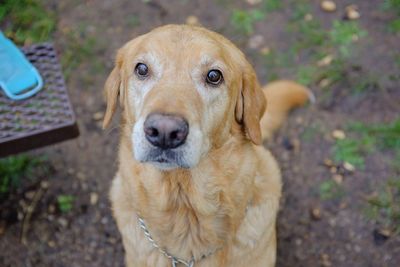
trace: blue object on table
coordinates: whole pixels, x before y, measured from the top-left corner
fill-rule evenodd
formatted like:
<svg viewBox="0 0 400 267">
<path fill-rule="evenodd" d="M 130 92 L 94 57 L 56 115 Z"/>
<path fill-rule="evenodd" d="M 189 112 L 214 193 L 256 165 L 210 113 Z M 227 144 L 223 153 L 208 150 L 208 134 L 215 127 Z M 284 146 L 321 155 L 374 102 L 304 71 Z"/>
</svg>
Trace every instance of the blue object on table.
<svg viewBox="0 0 400 267">
<path fill-rule="evenodd" d="M 8 97 L 14 100 L 21 100 L 30 97 L 43 88 L 43 80 L 36 68 L 27 60 L 22 52 L 8 39 L 0 32 L 0 87 Z"/>
</svg>

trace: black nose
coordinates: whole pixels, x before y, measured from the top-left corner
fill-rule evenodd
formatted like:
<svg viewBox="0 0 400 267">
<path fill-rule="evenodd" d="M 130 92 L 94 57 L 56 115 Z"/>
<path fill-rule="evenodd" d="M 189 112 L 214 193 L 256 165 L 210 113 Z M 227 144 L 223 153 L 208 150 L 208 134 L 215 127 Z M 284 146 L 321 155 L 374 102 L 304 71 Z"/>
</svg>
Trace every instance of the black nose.
<svg viewBox="0 0 400 267">
<path fill-rule="evenodd" d="M 181 145 L 185 142 L 189 130 L 189 126 L 186 120 L 180 116 L 159 114 L 160 113 L 154 113 L 149 115 L 146 119 L 144 123 L 144 130 L 146 138 L 151 144 L 157 147 L 164 149 L 170 149 L 175 148 Z"/>
</svg>

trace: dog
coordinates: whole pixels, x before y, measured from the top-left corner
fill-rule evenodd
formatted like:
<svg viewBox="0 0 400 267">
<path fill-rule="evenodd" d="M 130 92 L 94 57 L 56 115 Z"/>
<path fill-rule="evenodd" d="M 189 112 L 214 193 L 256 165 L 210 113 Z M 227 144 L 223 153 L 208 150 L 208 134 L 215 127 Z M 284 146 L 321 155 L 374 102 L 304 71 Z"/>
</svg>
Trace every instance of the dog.
<svg viewBox="0 0 400 267">
<path fill-rule="evenodd" d="M 117 53 L 115 66 L 105 83 L 105 97 L 107 105 L 103 123 L 104 129 L 108 126 L 119 102 L 122 108 L 121 131 L 119 150 L 119 168 L 113 180 L 110 195 L 113 213 L 123 240 L 126 266 L 154 267 L 183 266 L 210 267 L 274 266 L 276 259 L 276 220 L 281 192 L 281 174 L 277 163 L 271 153 L 262 146 L 263 139 L 270 138 L 275 130 L 280 126 L 291 109 L 306 103 L 312 96 L 307 88 L 290 81 L 276 81 L 261 89 L 254 70 L 241 51 L 232 43 L 221 35 L 201 27 L 184 25 L 167 25 L 155 29 L 128 42 Z"/>
</svg>

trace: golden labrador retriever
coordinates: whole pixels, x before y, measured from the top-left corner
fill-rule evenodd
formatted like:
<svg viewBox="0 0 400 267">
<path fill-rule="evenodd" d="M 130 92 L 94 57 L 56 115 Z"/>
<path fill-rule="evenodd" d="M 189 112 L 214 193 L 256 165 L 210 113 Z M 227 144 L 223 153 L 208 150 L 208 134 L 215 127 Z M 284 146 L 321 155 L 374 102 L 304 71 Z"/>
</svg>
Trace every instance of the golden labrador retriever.
<svg viewBox="0 0 400 267">
<path fill-rule="evenodd" d="M 311 94 L 306 88 L 288 81 L 281 81 L 270 84 L 263 91 L 260 87 L 254 70 L 238 48 L 222 36 L 203 28 L 184 25 L 168 25 L 156 29 L 129 42 L 118 51 L 115 66 L 105 84 L 107 107 L 104 120 L 104 128 L 108 125 L 117 106 L 118 98 L 123 110 L 119 154 L 119 168 L 111 187 L 111 199 L 113 210 L 124 244 L 127 266 L 154 267 L 179 266 L 216 267 L 274 266 L 276 257 L 276 238 L 275 225 L 281 191 L 281 180 L 279 168 L 273 156 L 261 145 L 263 137 L 267 137 L 280 125 L 291 108 L 305 103 Z M 267 111 L 263 118 L 267 97 L 268 101 Z"/>
</svg>

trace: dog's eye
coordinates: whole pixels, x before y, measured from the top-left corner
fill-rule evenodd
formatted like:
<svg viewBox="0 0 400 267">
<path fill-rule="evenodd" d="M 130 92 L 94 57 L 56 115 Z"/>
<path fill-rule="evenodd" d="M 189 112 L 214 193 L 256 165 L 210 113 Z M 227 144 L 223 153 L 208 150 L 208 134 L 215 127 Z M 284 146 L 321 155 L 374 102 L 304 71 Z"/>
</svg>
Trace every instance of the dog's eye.
<svg viewBox="0 0 400 267">
<path fill-rule="evenodd" d="M 142 63 L 138 63 L 135 68 L 135 71 L 138 77 L 140 78 L 144 78 L 148 76 L 149 72 L 148 66 L 146 64 Z"/>
<path fill-rule="evenodd" d="M 206 78 L 207 83 L 211 84 L 212 85 L 218 85 L 222 82 L 223 78 L 222 73 L 218 70 L 210 70 L 207 75 Z"/>
</svg>

